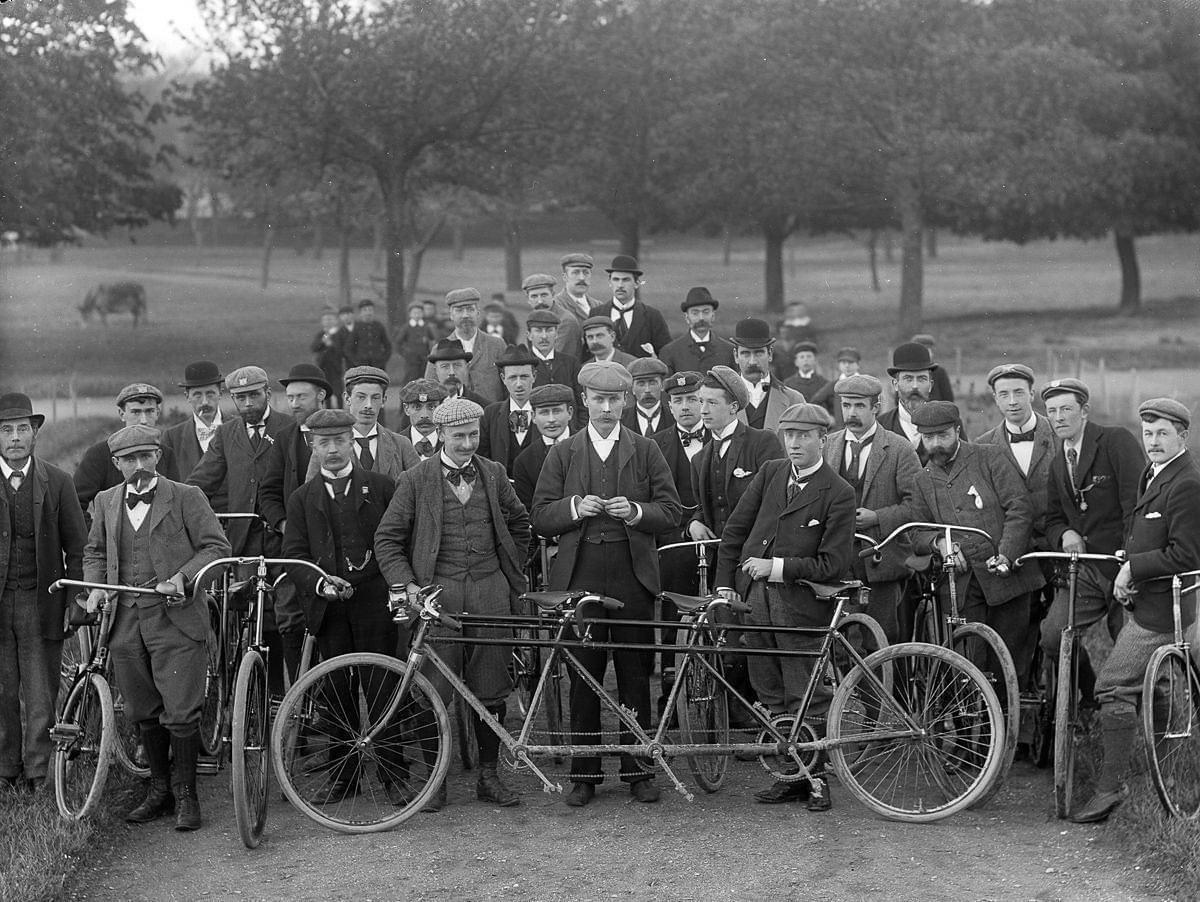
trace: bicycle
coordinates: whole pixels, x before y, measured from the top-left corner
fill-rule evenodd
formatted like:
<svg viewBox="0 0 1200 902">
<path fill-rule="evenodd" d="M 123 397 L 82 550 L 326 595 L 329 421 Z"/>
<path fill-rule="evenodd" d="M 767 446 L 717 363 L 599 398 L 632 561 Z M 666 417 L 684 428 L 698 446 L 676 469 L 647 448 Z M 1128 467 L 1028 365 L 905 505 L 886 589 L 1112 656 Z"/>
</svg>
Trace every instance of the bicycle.
<svg viewBox="0 0 1200 902">
<path fill-rule="evenodd" d="M 1172 586 L 1174 630 L 1173 642 L 1156 649 L 1148 664 L 1142 691 L 1142 711 L 1145 748 L 1151 776 L 1160 800 L 1170 815 L 1191 820 L 1200 818 L 1200 672 L 1182 628 L 1182 597 L 1200 589 L 1200 581 L 1183 589 L 1183 579 L 1200 576 L 1200 569 L 1171 576 Z"/>
<path fill-rule="evenodd" d="M 382 655 L 352 654 L 325 661 L 300 679 L 284 698 L 272 734 L 272 756 L 282 788 L 294 806 L 319 824 L 348 833 L 388 830 L 413 816 L 439 788 L 449 765 L 451 734 L 445 704 L 420 669 L 431 666 L 476 712 L 520 765 L 538 779 L 546 792 L 562 789 L 534 764 L 535 757 L 632 754 L 660 768 L 684 797 L 693 798 L 670 767 L 674 756 L 726 755 L 740 750 L 788 761 L 789 771 L 781 779 L 807 779 L 812 775 L 805 758 L 827 750 L 836 774 L 864 804 L 886 817 L 913 822 L 935 821 L 973 803 L 992 786 L 999 771 L 1004 724 L 997 697 L 978 668 L 951 650 L 920 643 L 891 646 L 863 658 L 836 626 L 844 612 L 844 600 L 837 600 L 827 628 L 791 628 L 822 637 L 815 667 L 800 709 L 784 734 L 764 711 L 753 708 L 708 661 L 717 648 L 668 647 L 710 674 L 731 698 L 751 709 L 768 741 L 675 743 L 666 734 L 666 721 L 651 735 L 583 668 L 573 650 L 591 647 L 593 623 L 620 624 L 618 619 L 593 620 L 581 615 L 597 604 L 615 610 L 621 602 L 581 591 L 529 593 L 528 599 L 559 621 L 552 639 L 531 641 L 551 649 L 532 701 L 536 709 L 555 658 L 561 658 L 573 677 L 587 685 L 633 737 L 631 742 L 599 742 L 587 745 L 529 744 L 534 718 L 527 714 L 515 736 L 501 725 L 427 641 L 433 624 L 459 630 L 463 622 L 504 628 L 529 620 L 520 616 L 448 616 L 436 604 L 441 587 L 429 587 L 412 597 L 397 592 L 398 617 L 417 622 L 407 661 Z M 804 716 L 836 646 L 855 663 L 834 694 L 826 738 L 802 737 Z M 330 800 L 323 791 L 349 767 L 367 778 L 373 770 L 380 783 L 403 784 L 404 797 L 393 804 L 366 779 L 357 794 Z M 311 717 L 337 680 L 355 679 L 363 691 L 351 711 L 323 711 Z M 446 637 L 437 641 L 510 644 L 512 639 Z M 645 645 L 605 643 L 606 647 L 649 649 Z M 649 622 L 649 626 L 682 628 L 673 622 Z M 798 654 L 787 650 L 763 649 L 755 653 Z M 709 629 L 692 625 L 693 635 Z M 674 690 L 682 693 L 686 678 Z"/>
<path fill-rule="evenodd" d="M 282 577 L 271 580 L 267 568 L 275 565 L 308 567 L 324 578 L 329 577 L 321 568 L 305 560 L 267 557 L 222 557 L 209 563 L 196 574 L 193 599 L 198 604 L 204 593 L 204 577 L 217 567 L 254 566 L 254 575 L 236 590 L 252 590 L 248 605 L 240 610 L 231 604 L 234 593 L 226 593 L 219 620 L 223 625 L 215 658 L 220 675 L 221 699 L 213 707 L 221 713 L 218 761 L 224 758 L 224 749 L 228 748 L 235 818 L 241 839 L 248 848 L 255 848 L 260 842 L 266 819 L 269 777 L 268 739 L 270 730 L 271 708 L 268 680 L 269 651 L 263 638 L 267 596 Z M 237 625 L 232 644 L 228 644 L 231 622 Z M 210 649 L 210 662 L 215 657 Z"/>
<path fill-rule="evenodd" d="M 1079 682 L 1081 631 L 1075 625 L 1075 610 L 1080 562 L 1121 563 L 1125 558 L 1121 555 L 1068 552 L 1030 552 L 1019 557 L 1013 564 L 1018 567 L 1032 560 L 1052 560 L 1067 563 L 1068 586 L 1066 624 L 1063 629 L 1056 666 L 1046 666 L 1043 671 L 1047 686 L 1047 702 L 1053 734 L 1054 787 L 1056 818 L 1066 819 L 1073 809 L 1076 792 L 1082 788 L 1076 765 L 1080 750 L 1089 733 L 1089 726 L 1081 716 Z"/>
<path fill-rule="evenodd" d="M 534 692 L 541 677 L 542 661 L 540 646 L 522 645 L 513 647 L 513 659 L 514 693 L 520 715 L 526 716 L 531 709 Z M 564 671 L 558 663 L 550 671 L 549 684 L 542 697 L 546 724 L 546 734 L 552 741 L 562 741 L 564 734 Z M 531 591 L 546 591 L 550 564 L 549 546 L 545 537 L 539 537 L 539 578 L 535 580 L 531 573 L 529 581 Z M 532 628 L 526 635 L 533 637 L 544 635 L 549 625 Z M 523 595 L 519 599 L 529 605 L 528 614 L 536 615 L 539 609 Z"/>
<path fill-rule="evenodd" d="M 1012 764 L 1020 731 L 1021 702 L 1018 678 L 1011 653 L 998 633 L 986 624 L 967 620 L 959 614 L 955 559 L 961 552 L 960 545 L 954 541 L 954 534 L 967 534 L 986 540 L 993 550 L 997 550 L 995 542 L 987 532 L 977 528 L 927 522 L 910 522 L 897 527 L 891 534 L 863 551 L 860 556 L 879 555 L 884 547 L 905 533 L 919 529 L 940 531 L 947 551 L 938 570 L 948 589 L 948 609 L 943 611 L 936 577 L 923 577 L 921 598 L 916 615 L 913 632 L 914 638 L 957 651 L 969 659 L 978 661 L 1002 702 L 1006 724 L 1001 772 L 991 794 L 980 801 L 985 803 L 1002 784 Z M 970 653 L 980 645 L 984 647 L 986 655 Z M 999 673 L 984 669 L 990 662 L 995 663 Z"/>
<path fill-rule="evenodd" d="M 75 674 L 60 716 L 49 732 L 54 745 L 53 764 L 56 804 L 62 817 L 74 821 L 82 820 L 94 811 L 103 792 L 111 760 L 115 758 L 132 773 L 137 773 L 129 759 L 125 738 L 119 737 L 113 692 L 108 678 L 111 666 L 109 640 L 118 594 L 161 596 L 166 604 L 181 604 L 184 596 L 162 593 L 153 588 L 125 586 L 66 579 L 61 579 L 49 586 L 52 593 L 68 588 L 99 589 L 109 593 L 97 612 L 96 635 Z"/>
</svg>

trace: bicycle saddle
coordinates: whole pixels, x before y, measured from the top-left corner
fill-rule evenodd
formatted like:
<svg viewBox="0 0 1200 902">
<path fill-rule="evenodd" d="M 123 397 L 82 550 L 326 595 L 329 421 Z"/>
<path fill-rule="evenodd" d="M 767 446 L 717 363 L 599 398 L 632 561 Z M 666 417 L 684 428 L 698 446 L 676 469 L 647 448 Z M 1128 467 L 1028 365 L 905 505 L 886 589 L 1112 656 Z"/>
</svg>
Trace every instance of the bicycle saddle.
<svg viewBox="0 0 1200 902">
<path fill-rule="evenodd" d="M 712 601 L 712 596 L 696 596 L 666 591 L 662 591 L 659 596 L 662 600 L 672 602 L 681 613 L 694 613 L 705 608 Z"/>
<path fill-rule="evenodd" d="M 523 593 L 520 598 L 532 602 L 543 612 L 550 612 L 559 611 L 569 604 L 585 596 L 595 594 L 589 592 L 578 590 L 567 590 L 532 592 Z M 623 607 L 623 602 L 602 596 L 596 596 L 604 607 L 612 609 Z"/>
<path fill-rule="evenodd" d="M 810 588 L 819 599 L 826 599 L 862 588 L 864 584 L 858 580 L 849 580 L 834 584 L 822 584 L 799 578 L 797 582 Z"/>
</svg>

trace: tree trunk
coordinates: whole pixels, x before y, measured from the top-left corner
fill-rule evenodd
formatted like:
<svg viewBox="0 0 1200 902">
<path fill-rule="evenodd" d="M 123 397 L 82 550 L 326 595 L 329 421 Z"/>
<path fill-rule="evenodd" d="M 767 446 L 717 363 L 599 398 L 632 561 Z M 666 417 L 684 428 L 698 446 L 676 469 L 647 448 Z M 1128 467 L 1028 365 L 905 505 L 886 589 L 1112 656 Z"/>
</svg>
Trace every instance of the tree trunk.
<svg viewBox="0 0 1200 902">
<path fill-rule="evenodd" d="M 925 230 L 926 257 L 931 260 L 938 258 L 938 236 L 936 228 L 930 227 Z"/>
<path fill-rule="evenodd" d="M 1134 234 L 1119 230 L 1114 230 L 1114 236 L 1121 272 L 1122 281 L 1119 308 L 1122 314 L 1133 315 L 1141 311 L 1141 288 L 1140 271 L 1137 258 Z"/>
<path fill-rule="evenodd" d="M 871 279 L 872 288 L 874 292 L 879 293 L 881 290 L 878 271 L 878 253 L 879 229 L 871 229 L 868 234 L 867 244 L 869 266 Z"/>
<path fill-rule="evenodd" d="M 886 264 L 892 264 L 895 262 L 894 253 L 894 232 L 890 227 L 883 231 L 884 256 Z"/>
<path fill-rule="evenodd" d="M 899 319 L 900 338 L 905 341 L 909 336 L 922 330 L 923 266 L 923 219 L 919 196 L 916 187 L 905 181 L 896 195 L 901 220 L 902 262 Z"/>
<path fill-rule="evenodd" d="M 219 238 L 219 229 L 220 203 L 218 194 L 215 190 L 210 192 L 210 223 L 209 246 L 214 248 L 217 246 Z"/>
<path fill-rule="evenodd" d="M 627 217 L 617 222 L 619 241 L 619 253 L 637 258 L 640 250 L 640 221 L 635 217 Z"/>
<path fill-rule="evenodd" d="M 386 251 L 386 301 L 388 329 L 394 335 L 407 319 L 406 274 L 406 262 L 405 257 L 409 240 L 404 195 L 398 187 L 380 184 L 384 208 L 384 244 Z"/>
<path fill-rule="evenodd" d="M 722 230 L 722 254 L 723 266 L 727 268 L 731 265 L 731 261 L 733 238 L 733 230 L 729 223 L 724 223 Z"/>
<path fill-rule="evenodd" d="M 323 224 L 319 216 L 314 216 L 312 222 L 312 259 L 320 261 L 323 256 L 325 234 Z"/>
<path fill-rule="evenodd" d="M 351 304 L 351 264 L 350 266 L 352 228 L 347 223 L 343 223 L 340 228 L 339 251 L 339 293 L 342 305 Z"/>
<path fill-rule="evenodd" d="M 457 262 L 463 261 L 465 256 L 465 245 L 463 229 L 461 223 L 456 221 L 452 226 L 452 259 Z"/>
<path fill-rule="evenodd" d="M 375 218 L 372 227 L 372 273 L 377 273 L 384 267 L 384 246 L 385 216 L 384 212 L 379 212 Z"/>
<path fill-rule="evenodd" d="M 269 287 L 270 269 L 270 262 L 275 240 L 275 234 L 272 224 L 268 219 L 264 231 L 263 237 L 260 286 L 261 290 L 265 290 Z"/>
<path fill-rule="evenodd" d="M 506 291 L 521 291 L 522 269 L 521 257 L 522 245 L 520 223 L 519 218 L 513 215 L 505 215 L 503 224 L 504 230 L 504 242 L 506 287 Z"/>
<path fill-rule="evenodd" d="M 783 250 L 787 235 L 787 228 L 774 221 L 765 221 L 760 224 L 765 241 L 765 265 L 764 274 L 765 308 L 766 312 L 783 312 L 784 306 Z"/>
</svg>

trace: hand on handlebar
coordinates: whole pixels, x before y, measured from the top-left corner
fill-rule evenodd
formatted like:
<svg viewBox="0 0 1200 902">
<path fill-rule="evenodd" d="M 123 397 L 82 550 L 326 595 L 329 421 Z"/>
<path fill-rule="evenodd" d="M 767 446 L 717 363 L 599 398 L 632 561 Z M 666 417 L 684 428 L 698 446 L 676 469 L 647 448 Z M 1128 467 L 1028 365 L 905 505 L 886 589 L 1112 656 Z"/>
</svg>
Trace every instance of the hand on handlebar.
<svg viewBox="0 0 1200 902">
<path fill-rule="evenodd" d="M 1062 550 L 1067 553 L 1079 553 L 1081 554 L 1086 552 L 1086 544 L 1080 534 L 1074 530 L 1066 530 L 1063 535 L 1062 540 Z"/>
<path fill-rule="evenodd" d="M 687 527 L 687 534 L 690 539 L 694 541 L 699 541 L 715 539 L 717 537 L 712 530 L 699 520 L 692 520 Z"/>
<path fill-rule="evenodd" d="M 184 581 L 182 574 L 177 573 L 169 579 L 157 583 L 154 591 L 161 595 L 172 596 L 182 596 L 185 594 Z"/>
<path fill-rule="evenodd" d="M 91 589 L 82 605 L 88 614 L 92 614 L 96 613 L 109 597 L 108 591 L 100 589 Z"/>
<path fill-rule="evenodd" d="M 346 580 L 340 577 L 331 575 L 320 580 L 319 589 L 320 594 L 325 597 L 331 599 L 347 599 L 351 597 L 354 590 L 350 583 Z"/>
<path fill-rule="evenodd" d="M 714 593 L 727 601 L 734 602 L 738 602 L 741 600 L 739 594 L 732 589 L 726 588 L 717 588 Z"/>
<path fill-rule="evenodd" d="M 1133 597 L 1138 593 L 1133 585 L 1130 565 L 1127 561 L 1120 568 L 1114 580 L 1113 589 L 1114 598 L 1123 606 L 1127 608 L 1133 608 Z"/>
<path fill-rule="evenodd" d="M 985 565 L 989 572 L 1002 577 L 1009 577 L 1012 573 L 1012 568 L 1011 563 L 1004 554 L 998 554 L 988 559 Z"/>
<path fill-rule="evenodd" d="M 855 529 L 862 530 L 872 528 L 878 526 L 879 522 L 878 515 L 872 510 L 863 507 L 859 507 L 856 512 Z"/>
</svg>

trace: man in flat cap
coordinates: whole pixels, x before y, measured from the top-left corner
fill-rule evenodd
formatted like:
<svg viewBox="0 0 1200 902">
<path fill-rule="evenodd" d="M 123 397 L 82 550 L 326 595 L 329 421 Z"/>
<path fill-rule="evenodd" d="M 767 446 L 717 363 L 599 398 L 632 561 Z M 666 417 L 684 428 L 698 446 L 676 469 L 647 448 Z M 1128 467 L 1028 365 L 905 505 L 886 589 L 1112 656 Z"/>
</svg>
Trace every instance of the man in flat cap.
<svg viewBox="0 0 1200 902">
<path fill-rule="evenodd" d="M 869 375 L 854 375 L 836 381 L 836 389 L 844 428 L 829 435 L 824 452 L 826 463 L 850 485 L 855 493 L 855 530 L 878 541 L 912 518 L 912 505 L 917 475 L 921 467 L 916 453 L 906 439 L 879 427 L 877 421 L 883 387 L 881 381 Z M 909 574 L 903 562 L 911 550 L 905 541 L 887 546 L 881 559 L 853 557 L 853 575 L 871 588 L 868 613 L 877 620 L 891 643 L 900 641 L 900 604 L 905 581 Z"/>
<path fill-rule="evenodd" d="M 861 361 L 861 354 L 857 348 L 851 347 L 843 347 L 837 351 L 836 363 L 838 374 L 837 378 L 827 383 L 810 396 L 806 396 L 811 402 L 823 406 L 830 412 L 834 419 L 835 428 L 843 427 L 841 404 L 836 391 L 837 382 L 859 373 Z"/>
<path fill-rule="evenodd" d="M 739 409 L 738 418 L 751 427 L 775 433 L 782 413 L 786 408 L 805 401 L 804 396 L 771 377 L 774 339 L 767 323 L 761 319 L 747 318 L 737 324 L 733 341 L 737 366 L 746 389 L 746 401 Z"/>
<path fill-rule="evenodd" d="M 99 492 L 122 483 L 121 475 L 113 464 L 106 442 L 100 441 L 90 446 L 83 455 L 73 477 L 79 503 L 86 517 L 90 517 L 90 503 Z M 121 422 L 125 425 L 139 424 L 155 427 L 160 416 L 163 397 L 161 390 L 147 383 L 134 383 L 124 387 L 118 394 L 116 404 Z M 171 449 L 162 449 L 158 471 L 169 478 L 177 479 L 181 477 L 177 460 Z"/>
<path fill-rule="evenodd" d="M 343 348 L 346 367 L 369 366 L 385 369 L 392 354 L 392 343 L 383 324 L 375 318 L 375 303 L 370 299 L 363 299 L 358 302 L 358 317 L 353 329 L 346 338 Z"/>
<path fill-rule="evenodd" d="M 479 330 L 481 294 L 475 288 L 460 288 L 447 293 L 446 302 L 454 328 L 447 339 L 459 342 L 463 351 L 470 355 L 467 362 L 469 380 L 463 380 L 465 385 L 487 404 L 503 399 L 504 393 L 495 364 L 507 345 L 503 339 Z M 424 373 L 426 379 L 435 378 L 434 362 L 432 355 Z"/>
<path fill-rule="evenodd" d="M 622 425 L 646 437 L 674 425 L 674 418 L 668 406 L 662 400 L 664 381 L 669 372 L 667 366 L 660 360 L 648 357 L 635 359 L 627 367 L 633 379 L 632 395 L 635 403 L 627 406 L 622 418 Z"/>
<path fill-rule="evenodd" d="M 474 377 L 470 370 L 470 363 L 473 358 L 472 353 L 464 348 L 461 342 L 452 338 L 439 340 L 430 353 L 428 360 L 428 367 L 432 367 L 433 379 L 441 386 L 446 398 L 463 398 L 478 404 L 482 407 L 490 402 L 469 389 Z"/>
<path fill-rule="evenodd" d="M 1200 569 L 1200 473 L 1187 447 L 1191 415 L 1186 406 L 1171 398 L 1154 398 L 1139 405 L 1143 445 L 1150 463 L 1141 477 L 1138 497 L 1124 542 L 1126 557 L 1114 580 L 1114 595 L 1126 609 L 1125 623 L 1097 678 L 1096 693 L 1100 708 L 1104 756 L 1092 798 L 1071 816 L 1076 823 L 1102 822 L 1126 797 L 1123 781 L 1139 731 L 1138 714 L 1147 667 L 1155 650 L 1174 641 L 1173 595 L 1170 575 Z M 1197 729 L 1196 724 L 1186 724 L 1189 709 L 1185 708 L 1181 717 L 1177 700 L 1155 698 L 1150 716 L 1155 743 L 1177 743 L 1179 755 L 1189 755 L 1194 739 L 1171 738 L 1168 733 Z M 1181 607 L 1183 629 L 1188 630 L 1195 618 L 1196 603 L 1185 601 Z M 1159 685 L 1155 694 L 1162 694 L 1168 687 Z"/>
<path fill-rule="evenodd" d="M 401 474 L 395 492 L 376 533 L 375 550 L 379 566 L 388 584 L 406 586 L 411 593 L 434 583 L 443 586 L 442 604 L 446 613 L 507 614 L 513 612 L 516 596 L 527 589 L 523 566 L 530 539 L 528 514 L 516 495 L 502 466 L 477 454 L 483 410 L 476 404 L 463 399 L 447 399 L 434 414 L 442 445 L 438 455 Z M 508 669 L 511 647 L 499 645 L 455 645 L 440 649 L 438 653 L 462 675 L 472 691 L 501 723 L 504 719 L 513 681 Z M 472 713 L 480 764 L 476 798 L 505 807 L 518 804 L 520 797 L 501 781 L 497 772 L 499 738 Z M 442 677 L 432 669 L 426 674 L 447 702 L 453 693 Z M 444 782 L 426 810 L 439 810 L 447 802 Z M 496 638 L 500 631 L 467 627 L 463 634 Z"/>
<path fill-rule="evenodd" d="M 215 364 L 205 360 L 186 366 L 183 381 L 178 385 L 185 391 L 185 398 L 192 412 L 190 418 L 163 431 L 162 448 L 171 450 L 178 466 L 180 479 L 186 480 L 201 458 L 224 421 L 220 405 L 224 377 Z M 224 498 L 217 498 L 212 501 L 213 510 L 223 510 Z"/>
<path fill-rule="evenodd" d="M 661 589 L 655 537 L 680 523 L 680 502 L 668 466 L 656 444 L 619 424 L 633 378 L 620 363 L 586 363 L 578 377 L 589 418 L 588 427 L 550 450 L 534 493 L 533 524 L 538 534 L 559 538 L 559 551 L 549 575 L 553 589 L 583 589 L 622 600 L 624 608 L 610 616 L 624 620 L 652 620 L 654 597 Z M 649 679 L 654 659 L 649 651 L 616 649 L 612 651 L 620 703 L 635 712 L 639 724 L 648 729 L 651 715 Z M 578 679 L 572 683 L 570 702 L 572 733 L 577 743 L 592 743 L 600 728 L 600 699 Z M 574 808 L 589 804 L 603 775 L 599 757 L 574 757 L 571 774 L 573 786 L 565 802 Z M 660 794 L 650 775 L 629 756 L 622 756 L 621 779 L 630 784 L 633 797 L 640 802 L 656 802 Z M 593 626 L 594 639 L 654 646 L 652 627 L 607 626 Z M 578 659 L 596 679 L 603 681 L 609 653 L 603 647 L 578 651 Z M 633 739 L 623 730 L 623 743 Z"/>
<path fill-rule="evenodd" d="M 0 492 L 0 523 L 5 524 L 0 542 L 0 788 L 38 789 L 45 783 L 52 747 L 49 732 L 54 723 L 60 675 L 66 590 L 50 593 L 50 586 L 60 578 L 80 579 L 87 529 L 71 477 L 34 454 L 38 431 L 44 423 L 44 415 L 34 413 L 28 396 L 18 393 L 0 394 L 0 474 L 5 482 Z"/>
<path fill-rule="evenodd" d="M 907 437 L 924 465 L 927 452 L 913 419 L 914 413 L 931 400 L 933 359 L 928 347 L 918 343 L 905 343 L 894 349 L 892 363 L 887 369 L 896 397 L 897 406 L 881 413 L 877 420 L 883 428 Z M 960 437 L 966 439 L 960 428 Z"/>
<path fill-rule="evenodd" d="M 930 400 L 954 401 L 955 399 L 950 377 L 944 367 L 935 362 L 931 369 L 931 379 Z M 922 345 L 928 349 L 931 355 L 936 349 L 936 342 L 934 336 L 928 333 L 919 333 L 912 336 L 911 342 Z"/>
<path fill-rule="evenodd" d="M 850 572 L 856 502 L 853 490 L 824 460 L 823 449 L 832 419 L 824 408 L 807 403 L 790 406 L 780 417 L 779 434 L 787 459 L 766 462 L 753 479 L 722 532 L 714 578 L 716 590 L 727 597 L 739 596 L 751 606 L 746 623 L 754 626 L 828 627 L 833 605 L 818 598 L 801 579 L 819 583 L 834 583 Z M 760 701 L 773 715 L 798 713 L 814 664 L 812 657 L 755 655 L 753 648 L 816 651 L 822 640 L 793 633 L 746 632 L 750 679 Z M 825 780 L 817 767 L 809 780 L 779 781 L 754 796 L 759 803 L 772 804 L 804 800 L 811 811 L 827 811 L 832 805 Z M 825 717 L 832 693 L 820 680 L 805 717 L 818 736 L 825 735 Z"/>
<path fill-rule="evenodd" d="M 536 387 L 530 394 L 530 403 L 533 413 L 533 423 L 539 434 L 538 440 L 530 442 L 516 457 L 511 473 L 514 487 L 520 500 L 527 510 L 531 510 L 536 486 L 543 465 L 550 448 L 569 439 L 572 433 L 571 426 L 575 416 L 575 394 L 571 387 L 559 383 Z"/>
<path fill-rule="evenodd" d="M 644 283 L 636 259 L 626 255 L 618 255 L 607 270 L 612 299 L 596 308 L 593 315 L 608 317 L 615 327 L 617 348 L 634 357 L 655 357 L 670 342 L 671 336 L 665 320 L 660 311 L 639 299 L 638 290 Z"/>
<path fill-rule="evenodd" d="M 1051 460 L 1047 486 L 1046 541 L 1053 551 L 1112 554 L 1122 547 L 1131 526 L 1145 460 L 1140 442 L 1122 426 L 1103 426 L 1090 421 L 1089 388 L 1079 379 L 1067 378 L 1050 381 L 1040 390 L 1049 421 L 1058 440 Z M 1082 630 L 1105 618 L 1114 640 L 1124 619 L 1121 606 L 1113 599 L 1113 581 L 1119 567 L 1115 564 L 1080 560 L 1075 605 L 1075 626 Z M 1056 664 L 1067 613 L 1067 589 L 1060 586 L 1041 625 L 1041 644 L 1048 662 Z M 1085 706 L 1092 707 L 1095 697 L 1095 673 L 1085 644 L 1079 644 L 1079 689 Z"/>
<path fill-rule="evenodd" d="M 530 404 L 530 397 L 533 387 L 536 358 L 523 346 L 507 347 L 497 360 L 496 365 L 508 397 L 484 408 L 478 454 L 500 464 L 511 475 L 516 457 L 523 450 L 538 440 L 539 434 L 533 419 L 533 410 Z"/>
<path fill-rule="evenodd" d="M 176 830 L 191 831 L 202 826 L 196 786 L 196 764 L 200 749 L 199 725 L 206 684 L 208 610 L 191 599 L 192 581 L 204 565 L 230 554 L 230 545 L 203 493 L 197 488 L 170 480 L 156 472 L 160 456 L 160 431 L 151 427 L 131 424 L 110 436 L 107 443 L 124 482 L 100 493 L 95 499 L 93 521 L 82 561 L 85 581 L 149 587 L 180 597 L 119 595 L 110 635 L 110 652 L 129 721 L 138 724 L 149 764 L 150 777 L 146 798 L 126 816 L 128 822 L 143 823 L 176 811 Z M 94 612 L 107 595 L 103 590 L 91 590 L 87 600 L 87 608 Z"/>
<path fill-rule="evenodd" d="M 442 335 L 437 324 L 427 319 L 424 306 L 419 303 L 414 303 L 409 306 L 408 317 L 397 331 L 395 339 L 395 347 L 403 365 L 402 384 L 421 377 L 430 351 Z"/>
<path fill-rule="evenodd" d="M 288 498 L 282 555 L 315 563 L 331 576 L 328 580 L 318 578 L 309 568 L 295 567 L 287 569 L 302 601 L 308 631 L 315 636 L 322 660 L 357 651 L 394 656 L 397 649 L 397 630 L 388 607 L 388 585 L 374 556 L 374 535 L 396 487 L 391 476 L 356 463 L 355 417 L 349 410 L 317 410 L 307 419 L 316 472 Z M 327 785 L 322 787 L 322 804 L 335 804 L 363 789 L 360 784 L 368 779 L 364 757 L 342 750 L 326 764 Z M 388 798 L 394 805 L 408 802 L 401 764 L 392 760 L 383 752 L 390 744 L 380 742 L 375 771 Z M 360 710 L 356 687 L 348 679 L 333 688 L 332 707 L 352 717 Z M 365 687 L 369 709 L 386 707 L 387 700 L 381 687 Z"/>
<path fill-rule="evenodd" d="M 1000 636 L 1015 660 L 1030 623 L 1030 594 L 1045 584 L 1041 570 L 1031 567 L 1013 568 L 1011 563 L 1028 549 L 1033 521 L 1033 502 L 1011 457 L 995 446 L 971 444 L 961 438 L 961 418 L 957 407 L 951 402 L 931 401 L 918 408 L 912 416 L 928 459 L 917 477 L 912 519 L 982 529 L 996 542 L 996 548 L 980 537 L 964 534 L 953 537 L 961 550 L 955 556 L 958 609 L 963 618 L 991 626 Z M 921 555 L 935 549 L 943 557 L 951 553 L 942 534 L 925 534 L 913 540 L 916 549 Z M 998 665 L 985 659 L 982 649 L 969 649 L 972 658 L 987 673 L 998 673 Z M 940 588 L 948 597 L 948 585 Z"/>
<path fill-rule="evenodd" d="M 801 341 L 794 345 L 792 353 L 795 372 L 784 381 L 785 385 L 799 392 L 807 399 L 813 398 L 829 383 L 828 379 L 817 372 L 817 345 L 810 341 Z"/>
<path fill-rule="evenodd" d="M 583 351 L 582 325 L 602 303 L 599 299 L 592 297 L 589 290 L 594 264 L 593 258 L 586 253 L 573 252 L 564 255 L 560 260 L 563 288 L 553 296 L 550 309 L 560 317 L 561 322 L 557 350 L 582 359 Z"/>
<path fill-rule="evenodd" d="M 433 415 L 437 408 L 446 398 L 446 392 L 438 382 L 425 379 L 415 379 L 406 384 L 401 391 L 401 402 L 405 426 L 404 437 L 408 438 L 420 460 L 427 460 L 436 453 L 440 440 L 433 419 Z"/>
<path fill-rule="evenodd" d="M 681 306 L 688 331 L 668 343 L 658 356 L 667 366 L 670 372 L 692 371 L 705 373 L 714 366 L 721 365 L 732 366 L 734 362 L 734 348 L 731 342 L 715 334 L 712 329 L 719 303 L 706 287 L 692 287 L 688 292 Z"/>
<path fill-rule="evenodd" d="M 591 362 L 615 362 L 627 368 L 636 358 L 632 355 L 626 353 L 615 346 L 616 336 L 616 327 L 609 317 L 597 315 L 589 318 L 582 323 L 582 333 L 586 354 L 583 360 L 584 364 Z"/>
<path fill-rule="evenodd" d="M 340 407 L 345 366 L 344 345 L 347 334 L 340 323 L 336 309 L 326 308 L 321 315 L 321 325 L 320 329 L 310 344 L 310 350 L 314 355 L 314 364 L 325 373 L 333 390 L 326 399 L 326 406 Z"/>
<path fill-rule="evenodd" d="M 351 445 L 355 460 L 363 469 L 383 474 L 395 479 L 403 471 L 417 465 L 421 460 L 408 438 L 379 424 L 379 415 L 386 403 L 391 380 L 386 371 L 377 368 L 363 366 L 351 368 L 345 374 L 344 410 L 352 416 Z M 311 480 L 321 465 L 314 454 L 310 455 L 305 478 Z M 310 414 L 304 425 L 311 447 L 312 431 Z"/>
<path fill-rule="evenodd" d="M 570 352 L 560 351 L 558 347 L 560 328 L 560 317 L 550 309 L 535 309 L 525 318 L 530 351 L 537 360 L 534 372 L 534 385 L 560 384 L 574 387 L 580 364 L 577 356 Z M 573 347 L 579 348 L 579 340 L 577 335 Z M 579 325 L 572 319 L 576 333 Z"/>
</svg>

